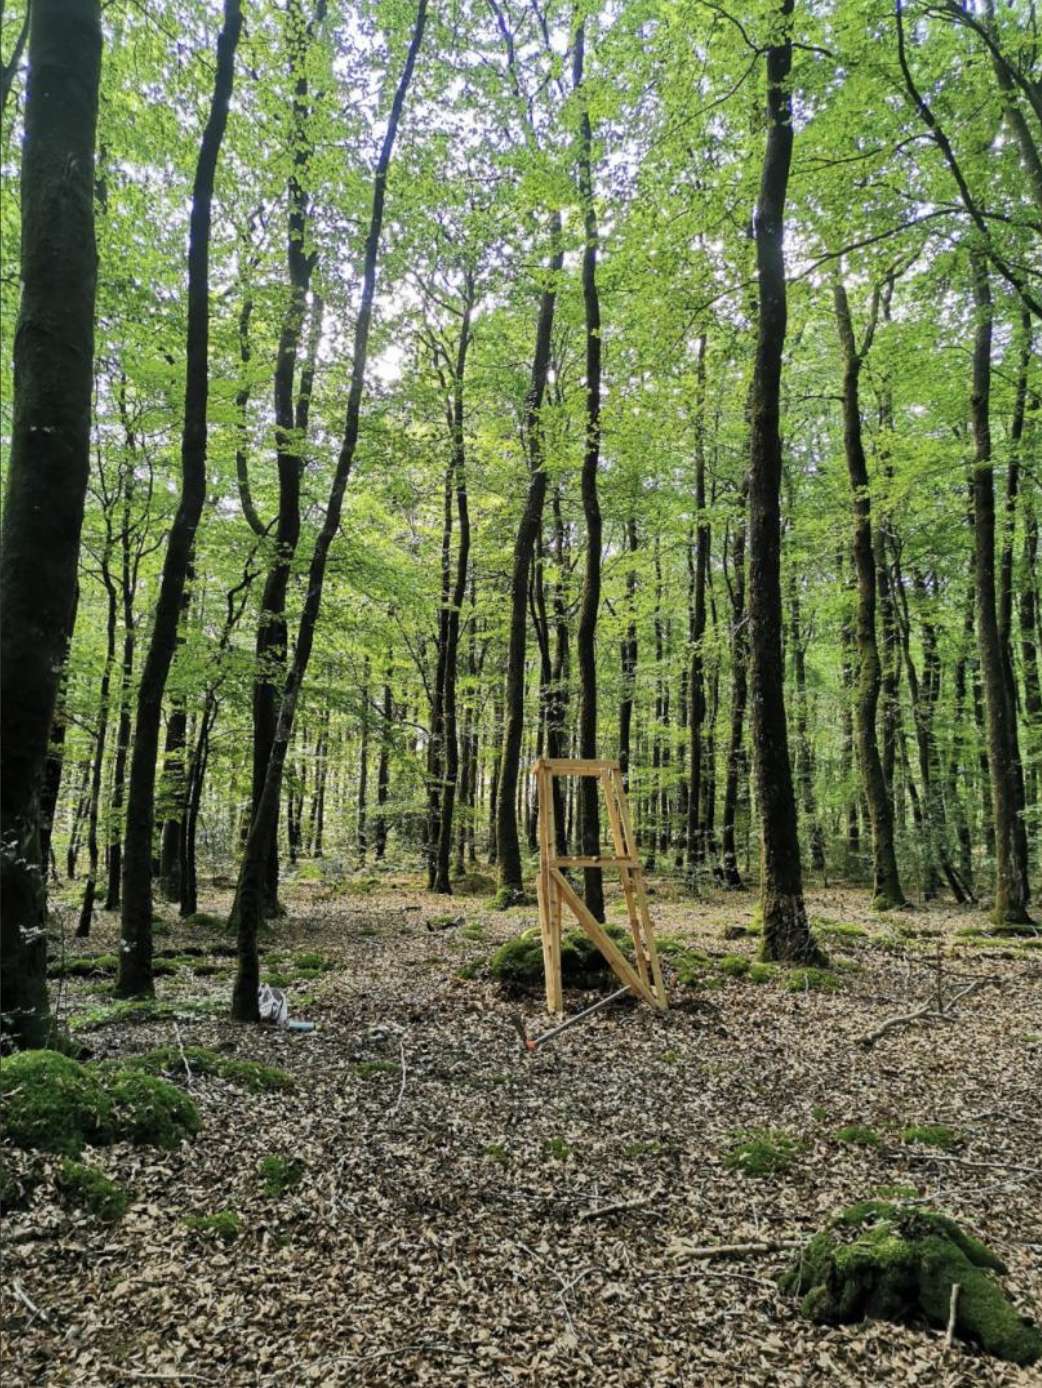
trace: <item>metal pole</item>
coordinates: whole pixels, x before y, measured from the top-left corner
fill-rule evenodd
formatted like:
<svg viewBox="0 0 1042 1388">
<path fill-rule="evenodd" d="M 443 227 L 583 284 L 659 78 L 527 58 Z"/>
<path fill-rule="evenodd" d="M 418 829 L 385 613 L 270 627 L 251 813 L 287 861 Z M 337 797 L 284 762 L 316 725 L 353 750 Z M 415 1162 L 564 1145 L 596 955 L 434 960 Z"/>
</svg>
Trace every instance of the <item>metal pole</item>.
<svg viewBox="0 0 1042 1388">
<path fill-rule="evenodd" d="M 531 1052 L 536 1050 L 560 1034 L 631 991 L 628 985 L 621 988 L 564 1021 L 536 1039 L 529 1039 L 525 1033 L 523 1020 L 519 1016 L 515 1021 L 526 1049 Z"/>
</svg>

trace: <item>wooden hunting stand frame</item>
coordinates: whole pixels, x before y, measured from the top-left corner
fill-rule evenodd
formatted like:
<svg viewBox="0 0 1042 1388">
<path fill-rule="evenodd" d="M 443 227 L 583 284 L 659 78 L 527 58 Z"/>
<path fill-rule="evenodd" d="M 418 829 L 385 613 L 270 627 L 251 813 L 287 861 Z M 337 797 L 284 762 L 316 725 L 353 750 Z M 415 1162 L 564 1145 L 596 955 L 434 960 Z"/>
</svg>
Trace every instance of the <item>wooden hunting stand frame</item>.
<svg viewBox="0 0 1042 1388">
<path fill-rule="evenodd" d="M 537 782 L 540 861 L 538 893 L 548 1012 L 563 1013 L 561 965 L 562 911 L 566 904 L 624 986 L 660 1012 L 668 1006 L 645 893 L 637 847 L 618 760 L 540 758 L 531 769 Z M 557 855 L 552 782 L 558 776 L 596 777 L 604 793 L 615 853 L 607 856 L 561 856 Z M 596 920 L 563 872 L 562 868 L 619 867 L 627 907 L 636 969 Z"/>
</svg>

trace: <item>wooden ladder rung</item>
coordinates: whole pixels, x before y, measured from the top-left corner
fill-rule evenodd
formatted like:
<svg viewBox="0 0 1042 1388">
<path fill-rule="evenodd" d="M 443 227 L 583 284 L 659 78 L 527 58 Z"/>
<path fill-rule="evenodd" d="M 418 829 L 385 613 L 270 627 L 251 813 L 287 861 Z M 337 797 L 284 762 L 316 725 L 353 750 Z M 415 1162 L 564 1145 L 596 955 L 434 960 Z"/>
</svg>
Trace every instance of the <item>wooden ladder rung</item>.
<svg viewBox="0 0 1042 1388">
<path fill-rule="evenodd" d="M 551 866 L 575 868 L 586 867 L 608 867 L 616 865 L 633 867 L 637 865 L 637 860 L 630 856 L 602 855 L 604 856 L 569 856 L 555 857 L 550 860 Z"/>
</svg>

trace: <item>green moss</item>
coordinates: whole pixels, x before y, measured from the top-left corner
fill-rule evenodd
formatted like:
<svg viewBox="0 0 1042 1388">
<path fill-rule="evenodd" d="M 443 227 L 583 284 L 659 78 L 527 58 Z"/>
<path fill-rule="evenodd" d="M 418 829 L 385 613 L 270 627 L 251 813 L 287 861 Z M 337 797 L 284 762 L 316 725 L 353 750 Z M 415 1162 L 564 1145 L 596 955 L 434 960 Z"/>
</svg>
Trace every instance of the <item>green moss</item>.
<svg viewBox="0 0 1042 1388">
<path fill-rule="evenodd" d="M 863 939 L 868 938 L 868 932 L 862 927 L 854 923 L 836 922 L 822 922 L 816 927 L 821 933 L 844 939 Z"/>
<path fill-rule="evenodd" d="M 192 925 L 213 928 L 223 928 L 226 922 L 223 918 L 207 911 L 198 911 L 182 919 L 184 923 Z"/>
<path fill-rule="evenodd" d="M 305 1168 L 302 1160 L 273 1155 L 263 1157 L 259 1165 L 259 1173 L 263 1183 L 264 1193 L 270 1198 L 279 1199 L 289 1190 L 299 1185 L 304 1178 Z"/>
<path fill-rule="evenodd" d="M 201 1125 L 197 1109 L 189 1097 L 163 1080 L 109 1063 L 87 1066 L 51 1051 L 33 1051 L 5 1058 L 2 1063 L 4 1136 L 18 1147 L 78 1156 L 86 1144 L 99 1145 L 125 1140 L 140 1145 L 177 1146 L 183 1137 L 195 1136 Z"/>
<path fill-rule="evenodd" d="M 400 1068 L 397 1063 L 386 1060 L 374 1059 L 354 1063 L 353 1067 L 357 1075 L 364 1080 L 374 1079 L 382 1074 L 398 1074 Z"/>
<path fill-rule="evenodd" d="M 174 1004 L 152 999 L 118 1001 L 69 1018 L 70 1029 L 85 1031 L 101 1029 L 110 1025 L 120 1025 L 161 1021 L 204 1015 L 213 1015 L 226 1010 L 227 1003 L 225 999 L 213 997 L 202 999 L 183 999 Z"/>
<path fill-rule="evenodd" d="M 473 922 L 464 926 L 461 931 L 462 938 L 474 941 L 482 941 L 486 938 L 487 932 L 485 926 L 479 922 Z"/>
<path fill-rule="evenodd" d="M 656 948 L 660 957 L 667 958 L 684 954 L 691 948 L 688 942 L 679 936 L 671 935 L 665 935 L 656 939 Z"/>
<path fill-rule="evenodd" d="M 118 1137 L 138 1145 L 151 1145 L 170 1150 L 176 1148 L 184 1138 L 196 1135 L 202 1126 L 198 1111 L 190 1097 L 174 1086 L 154 1076 L 131 1070 L 116 1070 L 106 1077 L 106 1087 L 113 1101 L 113 1119 Z"/>
<path fill-rule="evenodd" d="M 63 1161 L 58 1181 L 59 1190 L 67 1202 L 85 1211 L 104 1223 L 113 1223 L 122 1218 L 129 1206 L 130 1197 L 122 1187 L 108 1178 L 97 1168 L 66 1157 Z"/>
<path fill-rule="evenodd" d="M 901 1140 L 906 1143 L 932 1146 L 947 1150 L 952 1148 L 959 1142 L 959 1135 L 945 1124 L 934 1124 L 913 1124 L 904 1128 L 901 1133 Z"/>
<path fill-rule="evenodd" d="M 317 972 L 325 972 L 334 968 L 334 962 L 319 952 L 311 951 L 294 956 L 294 965 L 299 970 L 313 970 Z"/>
<path fill-rule="evenodd" d="M 83 977 L 113 977 L 118 967 L 118 957 L 114 954 L 98 954 L 71 957 L 53 962 L 48 969 L 48 978 Z"/>
<path fill-rule="evenodd" d="M 544 980 L 544 970 L 541 937 L 539 928 L 530 928 L 508 941 L 497 950 L 489 963 L 493 977 L 502 984 L 528 989 L 542 988 Z M 561 969 L 563 986 L 571 988 L 599 988 L 614 980 L 614 975 L 598 949 L 583 931 L 568 931 L 563 935 L 561 950 Z M 628 933 L 616 925 L 607 925 L 606 932 L 624 951 L 629 943 Z"/>
<path fill-rule="evenodd" d="M 496 1164 L 505 1169 L 510 1165 L 510 1157 L 508 1151 L 502 1144 L 496 1143 L 489 1143 L 483 1150 L 483 1155 Z"/>
<path fill-rule="evenodd" d="M 482 965 L 480 961 L 472 960 L 462 965 L 456 970 L 455 977 L 460 980 L 469 981 L 478 977 L 482 969 Z"/>
<path fill-rule="evenodd" d="M 4 1138 L 22 1149 L 79 1155 L 86 1143 L 100 1143 L 106 1140 L 112 1126 L 112 1101 L 94 1072 L 68 1057 L 49 1050 L 19 1052 L 1 1061 L 3 1132 Z"/>
<path fill-rule="evenodd" d="M 801 1298 L 801 1313 L 825 1323 L 845 1323 L 873 1316 L 902 1322 L 923 1314 L 931 1324 L 942 1328 L 949 1320 L 952 1285 L 959 1283 L 955 1328 L 958 1336 L 981 1346 L 986 1352 L 1024 1366 L 1042 1358 L 1042 1338 L 1031 1324 L 1018 1315 L 1006 1299 L 994 1275 L 1006 1271 L 1001 1259 L 945 1215 L 881 1201 L 864 1201 L 839 1213 L 807 1245 L 779 1281 L 783 1289 Z"/>
<path fill-rule="evenodd" d="M 546 1140 L 543 1145 L 543 1153 L 545 1158 L 560 1161 L 566 1160 L 573 1152 L 573 1148 L 562 1138 L 557 1135 Z"/>
<path fill-rule="evenodd" d="M 724 1165 L 729 1170 L 750 1176 L 761 1177 L 777 1174 L 783 1174 L 789 1170 L 803 1145 L 786 1133 L 772 1130 L 757 1130 L 735 1135 L 735 1140 L 724 1156 Z"/>
<path fill-rule="evenodd" d="M 235 1059 L 199 1046 L 185 1046 L 183 1055 L 180 1047 L 166 1046 L 126 1061 L 126 1065 L 156 1075 L 167 1074 L 174 1078 L 185 1075 L 185 1061 L 193 1075 L 218 1077 L 254 1093 L 289 1092 L 295 1088 L 294 1078 L 283 1069 L 251 1061 Z"/>
<path fill-rule="evenodd" d="M 639 1141 L 628 1145 L 625 1149 L 625 1157 L 635 1159 L 644 1156 L 653 1156 L 660 1155 L 663 1150 L 662 1144 L 657 1140 Z"/>
<path fill-rule="evenodd" d="M 843 988 L 843 983 L 833 972 L 819 967 L 807 967 L 790 970 L 784 986 L 786 992 L 803 992 L 808 991 L 837 992 Z"/>
<path fill-rule="evenodd" d="M 743 956 L 728 954 L 717 961 L 717 970 L 726 976 L 734 978 L 744 977 L 750 972 L 751 964 L 749 960 Z"/>
<path fill-rule="evenodd" d="M 461 896 L 483 896 L 495 890 L 495 881 L 492 877 L 472 871 L 453 880 L 453 894 Z"/>
<path fill-rule="evenodd" d="M 184 1217 L 183 1222 L 187 1228 L 204 1235 L 211 1235 L 228 1243 L 234 1242 L 240 1235 L 242 1227 L 241 1217 L 234 1211 L 222 1211 L 209 1215 Z"/>
<path fill-rule="evenodd" d="M 882 1142 L 878 1133 L 870 1127 L 858 1125 L 847 1125 L 836 1130 L 834 1135 L 837 1141 L 858 1146 L 878 1146 Z"/>
<path fill-rule="evenodd" d="M 811 1111 L 811 1115 L 814 1120 L 818 1122 L 824 1122 L 828 1116 L 828 1111 L 825 1106 L 818 1104 L 812 1107 Z"/>
<path fill-rule="evenodd" d="M 757 985 L 763 985 L 771 982 L 776 976 L 775 966 L 762 961 L 752 962 L 748 975 L 748 981 Z"/>
<path fill-rule="evenodd" d="M 263 982 L 271 987 L 284 989 L 290 987 L 293 981 L 293 974 L 274 971 L 264 975 Z"/>
</svg>

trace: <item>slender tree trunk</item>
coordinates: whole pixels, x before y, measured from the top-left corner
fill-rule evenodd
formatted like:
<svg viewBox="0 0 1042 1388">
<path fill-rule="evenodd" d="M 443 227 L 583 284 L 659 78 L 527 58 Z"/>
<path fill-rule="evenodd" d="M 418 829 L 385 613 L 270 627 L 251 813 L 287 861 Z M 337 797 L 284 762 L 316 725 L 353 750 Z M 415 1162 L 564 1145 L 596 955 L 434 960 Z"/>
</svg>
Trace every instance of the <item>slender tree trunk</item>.
<svg viewBox="0 0 1042 1388">
<path fill-rule="evenodd" d="M 732 675 L 731 720 L 723 810 L 722 835 L 724 883 L 731 890 L 742 890 L 744 886 L 739 868 L 735 829 L 741 779 L 745 767 L 744 746 L 744 723 L 747 700 L 747 625 L 745 601 L 746 579 L 745 555 L 747 479 L 739 492 L 739 509 L 734 521 L 734 539 L 732 552 L 731 627 L 731 653 Z"/>
<path fill-rule="evenodd" d="M 421 43 L 427 16 L 427 0 L 419 0 L 414 30 L 404 68 L 396 90 L 374 178 L 372 209 L 366 245 L 361 299 L 355 327 L 351 377 L 343 438 L 324 520 L 316 538 L 294 652 L 281 702 L 275 736 L 260 802 L 252 820 L 239 876 L 234 911 L 238 926 L 238 967 L 232 1002 L 233 1017 L 243 1021 L 258 1021 L 259 958 L 256 941 L 264 916 L 264 874 L 277 824 L 282 780 L 297 705 L 313 647 L 330 547 L 339 529 L 344 495 L 357 447 L 370 330 L 375 294 L 377 261 L 383 220 L 388 170 L 402 110 Z"/>
<path fill-rule="evenodd" d="M 218 39 L 214 90 L 195 175 L 188 247 L 188 312 L 181 498 L 169 535 L 152 635 L 139 687 L 131 760 L 123 859 L 122 942 L 115 992 L 121 997 L 153 994 L 152 941 L 152 851 L 155 779 L 162 700 L 176 644 L 178 617 L 191 553 L 205 498 L 206 481 L 209 315 L 209 254 L 214 183 L 218 158 L 226 125 L 234 74 L 234 59 L 241 29 L 241 0 L 225 0 L 224 24 Z"/>
<path fill-rule="evenodd" d="M 529 465 L 529 482 L 526 501 L 514 548 L 511 574 L 509 627 L 506 676 L 503 747 L 498 778 L 496 808 L 497 860 L 500 888 L 504 899 L 518 900 L 522 893 L 522 869 L 516 805 L 520 759 L 524 725 L 524 701 L 527 600 L 530 568 L 545 501 L 547 478 L 544 467 L 541 413 L 548 374 L 558 279 L 564 261 L 560 215 L 553 213 L 550 226 L 551 256 L 541 297 L 530 383 L 524 406 L 524 426 Z"/>
<path fill-rule="evenodd" d="M 51 857 L 52 833 L 62 780 L 67 723 L 66 708 L 69 674 L 69 655 L 79 599 L 79 584 L 77 583 L 67 628 L 62 663 L 62 671 L 56 698 L 55 714 L 49 738 L 40 799 L 40 853 L 41 869 L 46 876 Z"/>
<path fill-rule="evenodd" d="M 369 704 L 371 670 L 369 658 L 365 657 L 362 682 L 360 693 L 361 707 L 357 802 L 357 826 L 356 843 L 360 864 L 366 863 L 369 845 L 368 800 L 368 778 L 370 743 L 370 727 Z"/>
<path fill-rule="evenodd" d="M 817 813 L 814 792 L 814 760 L 809 733 L 808 707 L 806 683 L 806 654 L 808 638 L 804 636 L 796 573 L 792 570 L 790 587 L 789 610 L 795 693 L 796 776 L 800 799 L 807 824 L 812 869 L 823 875 L 826 869 L 824 839 Z"/>
<path fill-rule="evenodd" d="M 597 758 L 597 697 L 596 632 L 601 590 L 602 521 L 596 480 L 600 455 L 601 415 L 602 334 L 597 272 L 599 233 L 594 197 L 592 166 L 592 126 L 584 83 L 585 21 L 581 21 L 576 30 L 573 52 L 573 85 L 579 104 L 578 180 L 584 225 L 582 277 L 585 324 L 585 424 L 581 490 L 586 529 L 586 551 L 584 577 L 576 639 L 579 691 L 578 728 L 580 758 Z M 583 855 L 596 856 L 600 853 L 599 799 L 600 787 L 596 777 L 583 777 L 580 781 L 580 848 Z M 599 868 L 584 868 L 584 895 L 587 908 L 598 922 L 605 920 L 602 872 Z"/>
<path fill-rule="evenodd" d="M 1018 795 L 1019 756 L 1016 735 L 1015 710 L 1011 705 L 996 606 L 995 509 L 990 424 L 990 392 L 993 307 L 987 270 L 980 253 L 972 252 L 974 298 L 977 316 L 974 347 L 971 406 L 975 447 L 974 496 L 975 573 L 977 628 L 985 701 L 996 848 L 996 882 L 992 921 L 998 925 L 1030 922 L 1027 907 L 1029 895 L 1026 833 Z"/>
<path fill-rule="evenodd" d="M 301 528 L 300 491 L 310 412 L 310 405 L 323 310 L 317 296 L 312 305 L 308 353 L 295 398 L 297 363 L 316 255 L 310 244 L 309 211 L 306 183 L 312 151 L 309 131 L 310 106 L 306 66 L 314 27 L 304 19 L 301 0 L 289 0 L 286 16 L 290 74 L 294 81 L 291 122 L 293 162 L 288 182 L 289 207 L 286 254 L 290 292 L 281 326 L 273 383 L 279 504 L 273 560 L 265 582 L 256 640 L 256 672 L 253 690 L 253 760 L 252 811 L 256 817 L 276 731 L 279 691 L 285 679 L 288 634 L 286 616 L 288 586 Z M 272 835 L 266 869 L 266 912 L 279 914 L 278 888 L 279 882 L 278 835 Z M 325 12 L 325 1 L 319 0 L 317 19 Z"/>
<path fill-rule="evenodd" d="M 41 794 L 57 695 L 76 595 L 79 544 L 88 476 L 97 259 L 94 230 L 94 152 L 102 43 L 98 0 L 33 0 L 21 176 L 21 301 L 14 344 L 14 408 L 0 550 L 0 601 L 4 617 L 0 634 L 0 990 L 0 1029 L 6 1043 L 29 1048 L 44 1045 L 52 1033 L 46 982 L 46 862 L 41 855 Z"/>
<path fill-rule="evenodd" d="M 783 241 L 784 213 L 793 141 L 791 98 L 788 85 L 792 56 L 791 24 L 794 0 L 781 0 L 779 38 L 767 50 L 768 110 L 769 124 L 755 225 L 759 291 L 757 343 L 750 400 L 751 456 L 749 478 L 749 673 L 754 770 L 761 820 L 761 895 L 765 959 L 806 963 L 821 957 L 809 929 L 804 903 L 801 861 L 784 700 L 780 566 L 780 504 L 782 449 L 779 423 L 781 370 L 787 318 Z"/>
<path fill-rule="evenodd" d="M 843 359 L 844 444 L 853 499 L 853 557 L 857 583 L 856 636 L 858 660 L 855 712 L 859 758 L 872 829 L 873 849 L 873 908 L 884 911 L 905 904 L 898 871 L 890 799 L 878 744 L 876 724 L 882 678 L 882 670 L 876 633 L 877 572 L 872 537 L 870 485 L 863 443 L 860 400 L 860 372 L 875 329 L 879 297 L 874 300 L 870 322 L 860 349 L 856 342 L 845 286 L 837 280 L 834 287 L 835 311 Z"/>
<path fill-rule="evenodd" d="M 459 767 L 457 688 L 459 632 L 469 570 L 471 537 L 466 474 L 466 451 L 464 431 L 464 388 L 467 356 L 471 334 L 471 318 L 475 293 L 473 276 L 468 274 L 465 286 L 463 312 L 452 384 L 452 400 L 449 418 L 453 455 L 451 473 L 454 480 L 459 532 L 454 588 L 449 596 L 450 606 L 447 614 L 443 714 L 444 775 L 434 889 L 438 893 L 451 893 L 450 867 L 454 815 Z"/>
<path fill-rule="evenodd" d="M 626 541 L 629 560 L 626 571 L 626 600 L 627 622 L 621 648 L 622 692 L 619 717 L 619 762 L 624 788 L 629 791 L 632 729 L 638 657 L 638 640 L 636 618 L 636 595 L 637 589 L 636 556 L 639 546 L 636 520 L 631 516 L 626 523 Z"/>
<path fill-rule="evenodd" d="M 393 725 L 394 709 L 391 681 L 392 664 L 389 654 L 382 689 L 380 743 L 377 772 L 377 815 L 374 827 L 374 858 L 380 862 L 385 858 L 388 830 L 386 808 L 389 791 L 389 758 L 391 731 Z"/>
<path fill-rule="evenodd" d="M 116 589 L 109 570 L 109 548 L 107 544 L 101 563 L 102 579 L 107 595 L 106 652 L 99 693 L 99 701 L 90 785 L 87 823 L 88 873 L 76 933 L 77 937 L 85 939 L 90 933 L 96 896 L 100 856 L 99 851 L 98 828 L 110 708 L 111 681 L 116 652 L 116 636 L 118 607 Z"/>
<path fill-rule="evenodd" d="M 704 841 L 699 820 L 704 759 L 703 728 L 706 713 L 703 646 L 706 622 L 706 592 L 711 534 L 706 518 L 705 419 L 706 370 L 705 365 L 706 340 L 703 335 L 698 341 L 696 364 L 695 453 L 695 501 L 697 520 L 690 621 L 689 625 L 690 667 L 688 684 L 690 731 L 688 797 L 686 837 L 689 882 L 694 885 L 698 866 L 704 859 Z"/>
</svg>

